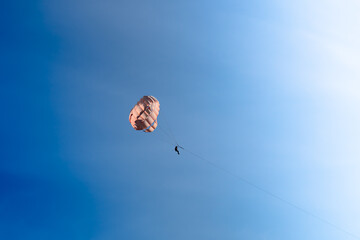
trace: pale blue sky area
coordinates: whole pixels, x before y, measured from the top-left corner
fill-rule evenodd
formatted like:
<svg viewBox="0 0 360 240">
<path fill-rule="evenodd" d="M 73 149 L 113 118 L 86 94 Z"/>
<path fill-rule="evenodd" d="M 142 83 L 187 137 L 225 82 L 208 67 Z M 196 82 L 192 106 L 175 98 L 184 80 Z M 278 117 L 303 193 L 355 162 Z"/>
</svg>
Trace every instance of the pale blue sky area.
<svg viewBox="0 0 360 240">
<path fill-rule="evenodd" d="M 0 42 L 1 56 L 1 105 L 5 112 L 0 120 L 2 141 L 0 168 L 0 239 L 74 239 L 111 240 L 116 239 L 139 240 L 149 239 L 164 240 L 197 239 L 216 240 L 249 239 L 254 240 L 355 239 L 241 182 L 184 151 L 178 156 L 164 134 L 158 129 L 153 133 L 138 132 L 131 128 L 127 114 L 143 95 L 153 95 L 160 101 L 161 107 L 158 123 L 165 130 L 171 130 L 180 144 L 199 155 L 273 193 L 355 234 L 360 236 L 360 173 L 360 126 L 360 65 L 360 4 L 356 1 L 289 1 L 276 0 L 256 1 L 182 1 L 49 0 L 45 1 L 12 1 L 2 4 L 1 25 L 3 32 Z"/>
</svg>

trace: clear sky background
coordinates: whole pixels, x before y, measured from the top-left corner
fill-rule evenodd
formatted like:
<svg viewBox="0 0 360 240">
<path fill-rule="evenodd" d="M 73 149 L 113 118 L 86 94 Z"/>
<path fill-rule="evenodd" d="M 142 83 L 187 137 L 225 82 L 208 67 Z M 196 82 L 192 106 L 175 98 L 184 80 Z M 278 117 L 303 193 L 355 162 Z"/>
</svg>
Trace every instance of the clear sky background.
<svg viewBox="0 0 360 240">
<path fill-rule="evenodd" d="M 158 240 L 203 239 L 299 240 L 310 239 L 344 240 L 353 238 L 284 204 L 216 169 L 185 152 L 178 156 L 158 129 L 152 134 L 133 131 L 128 120 L 129 111 L 143 95 L 154 95 L 161 103 L 159 126 L 170 127 L 181 145 L 217 164 L 355 234 L 360 235 L 360 107 L 360 2 L 356 0 L 326 0 L 187 1 L 157 1 L 73 0 L 15 1 L 1 3 L 0 72 L 1 134 L 0 189 L 0 239 L 105 240 L 121 239 L 134 240 L 154 239 Z"/>
</svg>

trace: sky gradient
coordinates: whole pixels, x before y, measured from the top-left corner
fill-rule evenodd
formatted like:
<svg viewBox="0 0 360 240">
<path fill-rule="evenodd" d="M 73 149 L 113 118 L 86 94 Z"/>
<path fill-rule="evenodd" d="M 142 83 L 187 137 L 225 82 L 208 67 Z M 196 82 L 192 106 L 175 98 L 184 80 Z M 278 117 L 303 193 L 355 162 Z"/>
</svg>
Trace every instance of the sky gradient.
<svg viewBox="0 0 360 240">
<path fill-rule="evenodd" d="M 166 137 L 159 129 L 150 134 L 134 131 L 128 121 L 128 114 L 136 102 L 144 95 L 154 95 L 160 102 L 159 127 L 172 131 L 181 145 L 215 163 L 355 234 L 360 236 L 360 147 L 360 27 L 360 2 L 353 0 L 316 1 L 296 0 L 234 1 L 138 1 L 48 0 L 44 1 L 10 1 L 2 3 L 0 48 L 1 52 L 1 106 L 5 111 L 1 119 L 0 204 L 0 239 L 71 239 L 78 240 L 209 239 L 296 240 L 311 239 L 344 240 L 353 238 L 284 204 L 216 169 L 185 152 L 178 156 Z"/>
</svg>

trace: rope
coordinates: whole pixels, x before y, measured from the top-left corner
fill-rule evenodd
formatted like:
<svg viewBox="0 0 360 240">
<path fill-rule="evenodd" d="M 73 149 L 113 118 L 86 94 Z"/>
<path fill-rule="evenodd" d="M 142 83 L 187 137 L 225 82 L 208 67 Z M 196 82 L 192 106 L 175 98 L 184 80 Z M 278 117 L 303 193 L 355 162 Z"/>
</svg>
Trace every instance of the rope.
<svg viewBox="0 0 360 240">
<path fill-rule="evenodd" d="M 218 169 L 240 181 L 254 188 L 279 201 L 288 205 L 309 216 L 323 223 L 328 225 L 341 232 L 355 239 L 356 239 L 360 240 L 360 237 L 355 234 L 350 232 L 339 226 L 315 214 L 314 214 L 303 208 L 277 195 L 266 189 L 261 187 L 256 184 L 253 183 L 245 178 L 226 169 L 189 150 L 185 148 L 181 148 L 183 149 L 197 158 Z"/>
<path fill-rule="evenodd" d="M 343 228 L 305 209 L 296 204 L 293 203 L 277 195 L 266 189 L 259 186 L 259 185 L 255 184 L 243 177 L 230 171 L 199 155 L 179 145 L 177 140 L 175 136 L 167 124 L 163 121 L 168 128 L 169 133 L 166 130 L 159 126 L 158 127 L 168 138 L 175 142 L 178 147 L 184 150 L 215 168 L 216 168 L 233 177 L 237 180 L 242 182 L 275 199 L 283 203 L 296 209 L 300 212 L 313 218 L 327 225 L 332 227 L 337 230 L 355 239 L 360 240 L 360 237 L 355 234 L 350 232 Z"/>
<path fill-rule="evenodd" d="M 177 145 L 177 144 L 176 140 L 171 137 L 167 131 L 158 125 L 157 128 L 166 136 L 169 141 L 170 139 L 170 141 L 173 146 L 176 145 Z"/>
<path fill-rule="evenodd" d="M 166 133 L 167 136 L 173 140 L 175 141 L 173 142 L 177 143 L 174 145 L 179 145 L 177 140 L 170 127 L 169 126 L 168 122 L 165 116 L 163 116 L 163 125 L 165 125 L 168 131 L 167 131 L 164 129 L 161 130 L 165 132 L 163 133 Z"/>
</svg>

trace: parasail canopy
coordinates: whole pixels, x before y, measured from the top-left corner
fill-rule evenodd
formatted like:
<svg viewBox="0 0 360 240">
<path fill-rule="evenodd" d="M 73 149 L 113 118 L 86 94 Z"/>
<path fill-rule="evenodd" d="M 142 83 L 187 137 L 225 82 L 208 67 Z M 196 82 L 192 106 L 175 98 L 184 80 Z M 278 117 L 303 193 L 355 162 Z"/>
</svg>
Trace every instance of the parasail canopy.
<svg viewBox="0 0 360 240">
<path fill-rule="evenodd" d="M 129 116 L 129 120 L 132 126 L 135 130 L 142 130 L 145 132 L 151 132 L 155 130 L 157 126 L 157 118 L 159 114 L 160 108 L 160 104 L 158 100 L 154 97 L 152 96 L 144 96 L 144 97 L 140 99 L 131 111 Z"/>
</svg>

